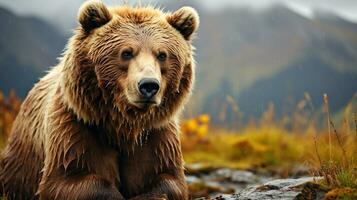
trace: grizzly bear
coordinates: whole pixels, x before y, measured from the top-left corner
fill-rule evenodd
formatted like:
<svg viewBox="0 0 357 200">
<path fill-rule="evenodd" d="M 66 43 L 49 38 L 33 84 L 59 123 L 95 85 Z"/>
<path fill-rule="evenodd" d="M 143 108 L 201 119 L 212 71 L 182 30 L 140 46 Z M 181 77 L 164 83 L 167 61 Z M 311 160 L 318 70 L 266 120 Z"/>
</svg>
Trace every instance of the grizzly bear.
<svg viewBox="0 0 357 200">
<path fill-rule="evenodd" d="M 184 7 L 172 13 L 166 13 L 153 7 L 123 6 L 108 8 L 100 1 L 88 1 L 80 8 L 78 16 L 79 26 L 70 40 L 57 66 L 53 67 L 34 87 L 28 94 L 14 123 L 11 135 L 1 157 L 0 166 L 1 193 L 9 199 L 60 199 L 73 200 L 106 199 L 171 199 L 180 200 L 189 199 L 185 180 L 183 162 L 179 138 L 179 116 L 191 92 L 194 80 L 195 62 L 193 56 L 192 39 L 199 25 L 198 13 L 192 7 Z"/>
</svg>

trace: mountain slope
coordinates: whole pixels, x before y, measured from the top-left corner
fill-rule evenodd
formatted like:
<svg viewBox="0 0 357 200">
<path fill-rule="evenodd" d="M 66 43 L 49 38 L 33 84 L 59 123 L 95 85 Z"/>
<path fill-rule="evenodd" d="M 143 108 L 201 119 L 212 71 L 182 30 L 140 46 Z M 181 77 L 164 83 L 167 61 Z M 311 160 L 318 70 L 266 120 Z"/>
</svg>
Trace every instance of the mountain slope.
<svg viewBox="0 0 357 200">
<path fill-rule="evenodd" d="M 2 71 L 0 75 L 0 89 L 7 93 L 11 89 L 15 89 L 21 97 L 25 96 L 27 92 L 49 66 L 56 64 L 56 59 L 60 54 L 65 44 L 65 37 L 57 29 L 46 22 L 37 18 L 31 17 L 20 17 L 5 9 L 0 8 L 0 22 L 3 26 L 0 30 L 0 70 Z"/>
<path fill-rule="evenodd" d="M 227 94 L 232 96 L 247 119 L 251 116 L 257 117 L 266 109 L 269 102 L 274 102 L 277 114 L 281 115 L 284 110 L 282 103 L 288 98 L 298 100 L 302 98 L 306 91 L 313 97 L 316 108 L 322 105 L 321 97 L 323 93 L 328 93 L 331 97 L 331 107 L 333 112 L 344 106 L 357 90 L 357 24 L 352 23 L 336 17 L 330 17 L 328 13 L 311 19 L 305 18 L 282 6 L 275 6 L 263 11 L 245 10 L 230 10 L 210 16 L 204 21 L 197 44 L 198 50 L 198 80 L 194 97 L 195 105 L 203 105 L 198 112 L 210 113 L 214 119 L 219 117 L 220 111 L 219 105 L 225 103 Z"/>
<path fill-rule="evenodd" d="M 357 63 L 357 31 L 351 30 L 348 27 L 357 27 L 357 24 L 351 24 L 345 28 L 337 26 L 336 23 L 315 19 L 307 19 L 282 6 L 276 6 L 261 12 L 252 10 L 230 10 L 203 18 L 200 32 L 197 43 L 199 66 L 203 66 L 199 69 L 206 79 L 211 79 L 210 74 L 220 75 L 219 79 L 229 73 L 231 80 L 236 79 L 236 82 L 239 86 L 236 92 L 250 85 L 262 77 L 268 77 L 278 72 L 297 59 L 305 54 L 305 50 L 312 47 L 319 51 L 327 57 L 333 55 L 337 57 L 340 55 L 355 59 L 348 60 L 346 64 L 349 70 L 357 71 L 357 69 L 350 66 L 349 64 Z M 337 63 L 333 67 L 342 69 L 345 65 L 338 66 Z M 330 52 L 342 50 L 346 52 Z"/>
<path fill-rule="evenodd" d="M 276 110 L 278 114 L 294 111 L 297 102 L 304 98 L 304 93 L 307 92 L 311 97 L 312 103 L 314 107 L 318 107 L 322 105 L 323 94 L 328 94 L 331 103 L 330 108 L 332 112 L 338 111 L 346 105 L 353 96 L 355 91 L 357 91 L 357 76 L 354 74 L 343 72 L 337 72 L 326 63 L 312 56 L 312 57 L 304 59 L 294 64 L 273 77 L 268 79 L 258 81 L 251 87 L 239 94 L 237 98 L 243 112 L 252 114 L 258 116 L 262 113 L 262 108 L 266 109 L 269 102 L 274 102 Z M 288 108 L 290 110 L 284 110 L 284 108 Z"/>
</svg>

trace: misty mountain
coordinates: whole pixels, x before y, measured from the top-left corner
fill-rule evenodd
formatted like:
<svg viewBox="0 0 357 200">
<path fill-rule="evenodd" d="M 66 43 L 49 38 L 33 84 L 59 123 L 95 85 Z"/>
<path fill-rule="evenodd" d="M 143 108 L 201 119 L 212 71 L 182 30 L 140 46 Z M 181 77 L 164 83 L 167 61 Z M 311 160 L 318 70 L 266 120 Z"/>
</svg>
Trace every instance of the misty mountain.
<svg viewBox="0 0 357 200">
<path fill-rule="evenodd" d="M 319 107 L 323 101 L 323 94 L 328 94 L 331 103 L 330 108 L 332 111 L 336 111 L 344 107 L 352 98 L 357 89 L 357 76 L 351 73 L 335 71 L 328 64 L 313 56 L 306 58 L 293 64 L 273 77 L 266 79 L 257 81 L 254 85 L 243 91 L 236 97 L 243 112 L 255 115 L 261 114 L 270 102 L 275 102 L 275 109 L 277 113 L 291 114 L 300 100 L 304 99 L 304 92 L 308 93 L 311 97 L 313 107 Z"/>
<path fill-rule="evenodd" d="M 60 54 L 64 46 L 66 40 L 64 36 L 57 28 L 42 20 L 34 17 L 20 17 L 11 12 L 10 11 L 0 7 L 0 22 L 2 26 L 0 30 L 0 89 L 6 93 L 8 93 L 10 89 L 15 89 L 18 94 L 22 97 L 26 95 L 28 91 L 38 79 L 42 76 L 49 66 L 56 64 L 56 59 Z"/>
<path fill-rule="evenodd" d="M 246 118 L 251 116 L 258 117 L 266 110 L 268 102 L 273 102 L 278 115 L 284 113 L 284 101 L 291 98 L 296 102 L 304 98 L 304 92 L 308 92 L 313 98 L 316 107 L 320 107 L 322 103 L 322 96 L 325 92 L 331 96 L 331 111 L 335 112 L 343 108 L 357 90 L 357 24 L 345 20 L 327 12 L 317 14 L 313 19 L 303 17 L 283 6 L 278 5 L 262 11 L 243 9 L 239 10 L 233 9 L 203 18 L 199 37 L 197 43 L 199 68 L 198 73 L 198 79 L 195 100 L 204 105 L 199 112 L 206 112 L 211 114 L 216 122 L 221 110 L 220 105 L 225 105 L 227 95 L 231 96 Z"/>
</svg>

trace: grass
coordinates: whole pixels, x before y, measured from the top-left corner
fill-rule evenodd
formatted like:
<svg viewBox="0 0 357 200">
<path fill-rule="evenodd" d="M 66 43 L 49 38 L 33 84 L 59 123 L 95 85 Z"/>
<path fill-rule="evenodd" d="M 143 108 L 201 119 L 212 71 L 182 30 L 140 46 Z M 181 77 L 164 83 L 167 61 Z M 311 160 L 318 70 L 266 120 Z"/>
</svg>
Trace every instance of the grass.
<svg viewBox="0 0 357 200">
<path fill-rule="evenodd" d="M 357 123 L 355 119 L 356 135 L 349 135 L 349 137 L 345 135 L 339 134 L 335 127 L 334 123 L 330 119 L 330 115 L 328 107 L 328 99 L 327 95 L 324 95 L 324 101 L 327 113 L 327 121 L 329 133 L 329 145 L 328 147 L 330 154 L 329 160 L 323 159 L 322 160 L 317 150 L 316 152 L 319 158 L 320 168 L 316 172 L 316 174 L 324 177 L 322 184 L 332 189 L 330 192 L 326 194 L 326 199 L 344 199 L 348 200 L 357 199 L 357 167 L 356 156 L 357 150 L 356 146 L 357 138 Z M 334 134 L 337 141 L 338 146 L 336 151 L 340 150 L 341 154 L 341 158 L 338 160 L 332 160 L 332 150 L 333 148 L 331 143 L 332 133 L 332 129 Z M 350 143 L 355 147 L 351 149 L 350 148 L 346 149 L 346 143 L 342 140 L 347 137 L 350 139 Z"/>
<path fill-rule="evenodd" d="M 303 155 L 303 148 L 293 142 L 301 136 L 288 134 L 285 130 L 280 129 L 276 127 L 250 127 L 238 133 L 218 129 L 212 130 L 203 138 L 196 138 L 192 137 L 183 139 L 183 150 L 186 163 L 202 163 L 216 165 L 219 167 L 228 167 L 244 169 L 248 169 L 264 167 L 284 166 L 289 167 L 297 163 Z"/>
</svg>

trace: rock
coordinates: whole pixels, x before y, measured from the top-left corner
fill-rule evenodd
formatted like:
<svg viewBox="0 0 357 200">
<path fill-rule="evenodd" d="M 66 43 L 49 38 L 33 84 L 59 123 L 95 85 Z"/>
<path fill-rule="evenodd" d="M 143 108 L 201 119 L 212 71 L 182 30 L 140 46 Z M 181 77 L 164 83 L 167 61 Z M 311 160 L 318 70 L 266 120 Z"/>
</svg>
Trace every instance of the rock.
<svg viewBox="0 0 357 200">
<path fill-rule="evenodd" d="M 203 197 L 194 199 L 195 200 L 235 200 L 230 197 L 233 195 L 229 195 L 223 194 L 224 195 L 220 195 L 214 198 L 207 198 Z"/>
<path fill-rule="evenodd" d="M 215 171 L 214 174 L 217 178 L 221 178 L 223 182 L 223 180 L 225 180 L 237 183 L 243 183 L 247 184 L 254 183 L 258 183 L 258 177 L 251 172 L 247 171 L 238 170 L 224 169 L 219 169 Z"/>
<path fill-rule="evenodd" d="M 215 197 L 218 195 L 237 193 L 244 189 L 248 186 L 259 184 L 269 181 L 271 178 L 256 175 L 251 172 L 247 171 L 238 170 L 225 168 L 221 169 L 216 169 L 211 172 L 212 168 L 207 168 L 200 165 L 191 165 L 190 167 L 191 173 L 186 173 L 191 175 L 186 175 L 186 179 L 191 197 L 195 198 L 198 197 Z M 201 173 L 197 173 L 198 170 Z"/>
<path fill-rule="evenodd" d="M 230 195 L 221 195 L 210 199 L 213 200 L 306 200 L 319 200 L 324 198 L 326 191 L 327 190 L 323 188 L 318 184 L 313 181 L 323 179 L 320 177 L 304 177 L 306 178 L 292 179 L 281 179 L 270 181 L 264 184 L 260 185 L 251 186 L 243 190 L 236 194 Z M 206 198 L 208 200 L 211 198 Z"/>
<path fill-rule="evenodd" d="M 261 184 L 268 181 L 272 180 L 272 178 L 270 177 L 260 176 L 256 175 L 250 171 L 236 170 L 225 168 L 221 169 L 219 169 L 215 171 L 211 174 L 212 179 L 216 181 L 225 182 L 229 182 L 234 184 L 237 185 L 245 186 L 244 188 L 248 185 L 252 185 Z"/>
<path fill-rule="evenodd" d="M 306 199 L 323 199 L 325 191 L 321 191 L 320 185 L 313 183 L 313 181 L 322 178 L 305 177 L 307 178 L 291 179 L 280 179 L 271 181 L 261 185 L 249 187 L 239 193 L 232 196 L 233 199 L 245 200 L 262 199 L 272 199 L 291 200 L 299 198 L 300 199 L 304 199 L 304 196 L 308 196 L 310 197 Z M 305 195 L 301 194 L 306 193 Z"/>
<path fill-rule="evenodd" d="M 231 187 L 224 185 L 221 184 L 217 182 L 211 181 L 204 181 L 194 176 L 188 176 L 187 175 L 186 180 L 188 184 L 188 187 L 190 194 L 193 198 L 197 197 L 201 197 L 203 196 L 207 197 L 212 194 L 220 194 L 224 193 L 228 194 L 236 192 L 235 191 L 235 189 Z"/>
</svg>

